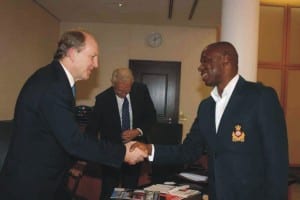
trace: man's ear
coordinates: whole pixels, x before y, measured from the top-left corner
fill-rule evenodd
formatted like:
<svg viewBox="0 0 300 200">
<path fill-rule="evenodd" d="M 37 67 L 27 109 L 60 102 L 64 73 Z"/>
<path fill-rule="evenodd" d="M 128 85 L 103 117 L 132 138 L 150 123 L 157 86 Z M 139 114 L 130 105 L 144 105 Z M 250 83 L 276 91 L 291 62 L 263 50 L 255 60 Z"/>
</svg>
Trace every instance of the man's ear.
<svg viewBox="0 0 300 200">
<path fill-rule="evenodd" d="M 74 48 L 69 48 L 67 51 L 67 57 L 69 57 L 73 62 L 76 52 L 77 54 L 77 50 Z"/>
</svg>

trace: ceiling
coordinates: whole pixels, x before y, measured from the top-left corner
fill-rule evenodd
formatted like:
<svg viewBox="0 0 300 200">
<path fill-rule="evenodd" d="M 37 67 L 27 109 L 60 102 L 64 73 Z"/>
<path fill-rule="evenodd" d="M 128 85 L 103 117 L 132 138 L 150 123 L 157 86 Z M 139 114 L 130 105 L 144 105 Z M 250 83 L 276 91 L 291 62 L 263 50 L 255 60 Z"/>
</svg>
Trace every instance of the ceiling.
<svg viewBox="0 0 300 200">
<path fill-rule="evenodd" d="M 221 20 L 221 4 L 222 0 L 35 0 L 33 1 L 59 20 L 63 22 L 94 22 L 136 24 L 159 25 L 186 26 L 209 27 L 219 27 Z"/>
</svg>

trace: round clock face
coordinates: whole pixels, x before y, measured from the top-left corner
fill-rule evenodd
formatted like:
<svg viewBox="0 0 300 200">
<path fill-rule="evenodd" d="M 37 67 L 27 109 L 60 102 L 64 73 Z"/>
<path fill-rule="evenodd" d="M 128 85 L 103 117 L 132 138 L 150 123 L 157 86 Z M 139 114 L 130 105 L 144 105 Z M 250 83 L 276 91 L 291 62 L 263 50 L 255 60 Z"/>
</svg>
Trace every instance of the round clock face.
<svg viewBox="0 0 300 200">
<path fill-rule="evenodd" d="M 154 47 L 159 47 L 162 43 L 162 37 L 160 33 L 156 32 L 151 32 L 153 33 L 150 33 L 146 39 L 147 40 L 147 44 L 151 47 L 156 48 Z"/>
</svg>

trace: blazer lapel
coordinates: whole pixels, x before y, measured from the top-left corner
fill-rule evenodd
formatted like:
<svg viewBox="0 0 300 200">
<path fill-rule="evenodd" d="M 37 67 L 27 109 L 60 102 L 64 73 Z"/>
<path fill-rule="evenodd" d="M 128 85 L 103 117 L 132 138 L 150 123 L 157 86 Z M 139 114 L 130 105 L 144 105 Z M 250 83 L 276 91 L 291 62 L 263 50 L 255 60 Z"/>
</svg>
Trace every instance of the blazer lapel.
<svg viewBox="0 0 300 200">
<path fill-rule="evenodd" d="M 221 119 L 220 122 L 218 130 L 218 136 L 221 130 L 224 130 L 224 126 L 226 126 L 228 120 L 230 120 L 233 118 L 235 118 L 240 115 L 240 110 L 243 106 L 243 94 L 242 96 L 243 89 L 243 85 L 244 85 L 246 81 L 241 77 L 240 77 L 234 90 L 225 109 Z"/>
<path fill-rule="evenodd" d="M 200 121 L 203 121 L 203 126 L 208 127 L 203 130 L 205 130 L 204 135 L 205 133 L 207 138 L 208 137 L 207 141 L 210 143 L 209 145 L 211 149 L 211 150 L 215 150 L 217 148 L 216 141 L 217 133 L 216 135 L 215 118 L 215 102 L 212 97 L 209 97 L 208 102 L 208 106 L 204 106 L 208 108 L 204 112 L 207 116 L 204 118 L 202 119 L 201 117 Z"/>
<path fill-rule="evenodd" d="M 209 119 L 211 119 L 210 126 L 209 128 L 213 131 L 210 132 L 214 133 L 214 137 L 216 135 L 216 131 L 215 120 L 215 110 L 216 104 L 214 100 L 212 99 L 214 98 L 211 98 L 210 103 L 210 107 L 209 111 L 210 111 L 208 120 Z"/>
</svg>

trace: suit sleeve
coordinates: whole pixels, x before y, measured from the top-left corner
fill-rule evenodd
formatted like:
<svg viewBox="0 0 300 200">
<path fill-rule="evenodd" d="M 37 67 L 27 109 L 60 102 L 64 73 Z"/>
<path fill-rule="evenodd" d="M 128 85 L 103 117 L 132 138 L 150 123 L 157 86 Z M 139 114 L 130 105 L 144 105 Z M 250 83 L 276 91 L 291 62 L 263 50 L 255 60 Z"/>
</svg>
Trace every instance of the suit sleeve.
<svg viewBox="0 0 300 200">
<path fill-rule="evenodd" d="M 99 119 L 98 115 L 99 109 L 99 104 L 97 100 L 97 98 L 95 104 L 95 105 L 92 112 L 91 112 L 89 117 L 88 119 L 88 123 L 85 129 L 85 133 L 89 135 L 91 137 L 98 140 L 99 126 L 101 122 Z"/>
<path fill-rule="evenodd" d="M 113 144 L 103 140 L 99 141 L 93 140 L 85 135 L 87 134 L 82 134 L 77 123 L 73 112 L 73 108 L 72 103 L 73 99 L 66 90 L 68 88 L 60 88 L 58 86 L 52 88 L 46 94 L 41 102 L 41 112 L 50 129 L 57 140 L 65 150 L 68 153 L 81 159 L 95 162 L 115 167 L 120 167 L 123 161 L 125 153 L 125 149 L 124 145 Z"/>
<path fill-rule="evenodd" d="M 265 170 L 266 190 L 266 199 L 271 200 L 276 200 L 285 199 L 287 196 L 288 168 L 288 150 L 287 133 L 285 120 L 283 112 L 277 96 L 275 91 L 271 87 L 263 90 L 260 100 L 259 114 L 258 115 L 263 141 L 264 162 Z"/>
</svg>

